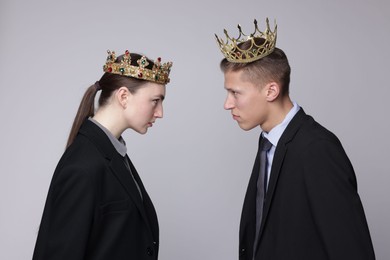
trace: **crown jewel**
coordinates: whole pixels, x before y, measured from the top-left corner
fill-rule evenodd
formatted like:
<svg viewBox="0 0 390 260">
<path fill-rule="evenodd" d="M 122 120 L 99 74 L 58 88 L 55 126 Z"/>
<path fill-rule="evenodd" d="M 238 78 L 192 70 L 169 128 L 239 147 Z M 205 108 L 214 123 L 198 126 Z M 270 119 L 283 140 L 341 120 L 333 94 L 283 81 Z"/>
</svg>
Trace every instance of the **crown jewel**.
<svg viewBox="0 0 390 260">
<path fill-rule="evenodd" d="M 238 38 L 231 38 L 228 34 L 226 30 L 223 31 L 226 36 L 226 41 L 224 41 L 215 34 L 216 39 L 218 44 L 221 51 L 228 61 L 235 63 L 248 63 L 262 58 L 272 53 L 274 49 L 276 44 L 277 32 L 277 26 L 275 21 L 274 31 L 271 31 L 268 18 L 266 20 L 266 28 L 264 32 L 260 31 L 258 28 L 257 22 L 258 21 L 254 20 L 255 29 L 253 33 L 248 35 L 244 34 L 240 25 L 238 25 L 239 33 Z M 249 48 L 240 48 L 241 44 L 250 40 Z M 259 38 L 262 39 L 261 43 L 255 40 Z"/>
<path fill-rule="evenodd" d="M 116 51 L 107 51 L 108 55 L 107 58 L 106 63 L 103 67 L 103 71 L 106 72 L 136 78 L 155 82 L 161 84 L 166 84 L 170 82 L 169 76 L 170 70 L 172 66 L 172 62 L 161 63 L 161 57 L 157 58 L 153 65 L 152 69 L 145 68 L 149 65 L 146 57 L 142 56 L 137 62 L 138 66 L 131 65 L 131 57 L 130 53 L 127 49 L 120 62 L 115 62 L 117 58 L 115 52 Z"/>
</svg>

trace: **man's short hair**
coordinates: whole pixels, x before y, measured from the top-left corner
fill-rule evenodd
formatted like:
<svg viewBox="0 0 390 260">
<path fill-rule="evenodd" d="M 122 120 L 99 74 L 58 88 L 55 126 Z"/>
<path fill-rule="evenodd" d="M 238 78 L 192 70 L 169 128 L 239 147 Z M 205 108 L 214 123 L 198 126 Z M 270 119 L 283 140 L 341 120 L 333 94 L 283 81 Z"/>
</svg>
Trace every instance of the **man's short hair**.
<svg viewBox="0 0 390 260">
<path fill-rule="evenodd" d="M 263 86 L 271 82 L 275 82 L 279 84 L 281 88 L 281 96 L 288 95 L 289 91 L 290 76 L 291 70 L 287 57 L 284 52 L 280 49 L 275 47 L 274 51 L 268 55 L 258 60 L 248 63 L 237 63 L 229 62 L 226 58 L 221 61 L 220 66 L 221 70 L 225 73 L 231 71 L 244 71 L 243 75 L 244 79 L 258 85 Z M 239 46 L 241 49 L 250 48 L 249 43 L 245 42 Z M 256 38 L 260 41 L 264 39 Z"/>
</svg>

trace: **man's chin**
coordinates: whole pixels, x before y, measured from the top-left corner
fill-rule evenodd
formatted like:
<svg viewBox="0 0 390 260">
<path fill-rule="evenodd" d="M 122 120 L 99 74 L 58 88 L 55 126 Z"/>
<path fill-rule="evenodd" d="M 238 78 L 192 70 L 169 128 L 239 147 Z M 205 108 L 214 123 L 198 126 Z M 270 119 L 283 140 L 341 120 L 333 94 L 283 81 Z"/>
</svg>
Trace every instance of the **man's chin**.
<svg viewBox="0 0 390 260">
<path fill-rule="evenodd" d="M 245 131 L 249 131 L 256 127 L 256 125 L 254 126 L 249 125 L 241 123 L 238 123 L 239 127 L 243 130 Z"/>
</svg>

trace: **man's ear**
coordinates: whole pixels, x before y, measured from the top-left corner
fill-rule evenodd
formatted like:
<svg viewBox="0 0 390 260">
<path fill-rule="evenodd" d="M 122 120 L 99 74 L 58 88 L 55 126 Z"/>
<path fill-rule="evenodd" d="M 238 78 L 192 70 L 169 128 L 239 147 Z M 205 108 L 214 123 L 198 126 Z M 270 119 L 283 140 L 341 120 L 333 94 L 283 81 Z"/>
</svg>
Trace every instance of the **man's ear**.
<svg viewBox="0 0 390 260">
<path fill-rule="evenodd" d="M 127 88 L 125 87 L 120 87 L 117 91 L 115 95 L 117 101 L 122 108 L 125 109 L 127 108 L 128 100 L 131 94 Z"/>
<path fill-rule="evenodd" d="M 266 96 L 266 100 L 270 102 L 271 102 L 275 100 L 279 97 L 281 91 L 280 86 L 278 83 L 274 82 L 270 82 L 265 86 Z"/>
</svg>

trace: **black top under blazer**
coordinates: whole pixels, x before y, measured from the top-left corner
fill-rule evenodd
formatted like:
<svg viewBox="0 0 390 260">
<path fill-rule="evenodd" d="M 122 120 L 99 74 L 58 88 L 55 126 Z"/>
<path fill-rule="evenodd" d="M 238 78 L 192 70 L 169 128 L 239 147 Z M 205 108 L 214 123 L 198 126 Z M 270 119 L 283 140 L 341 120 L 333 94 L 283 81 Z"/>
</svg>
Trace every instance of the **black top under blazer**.
<svg viewBox="0 0 390 260">
<path fill-rule="evenodd" d="M 338 138 L 319 124 L 315 120 L 300 109 L 288 125 L 277 144 L 273 160 L 270 178 L 264 208 L 259 241 L 256 246 L 256 253 L 253 259 L 253 246 L 255 235 L 256 217 L 256 181 L 259 171 L 259 159 L 257 155 L 249 183 L 243 207 L 240 228 L 240 246 L 239 250 L 240 260 L 350 260 L 374 260 L 375 256 L 363 208 L 357 190 L 357 182 L 353 168 Z"/>
<path fill-rule="evenodd" d="M 60 160 L 54 173 L 48 194 L 32 260 L 85 260 L 89 259 L 98 260 L 156 260 L 158 256 L 159 238 L 159 231 L 156 213 L 152 203 L 133 164 L 129 161 L 131 170 L 141 190 L 143 199 L 141 197 L 134 181 L 124 163 L 124 159 L 116 150 L 105 133 L 95 123 L 85 120 L 74 142 L 65 152 Z"/>
</svg>

